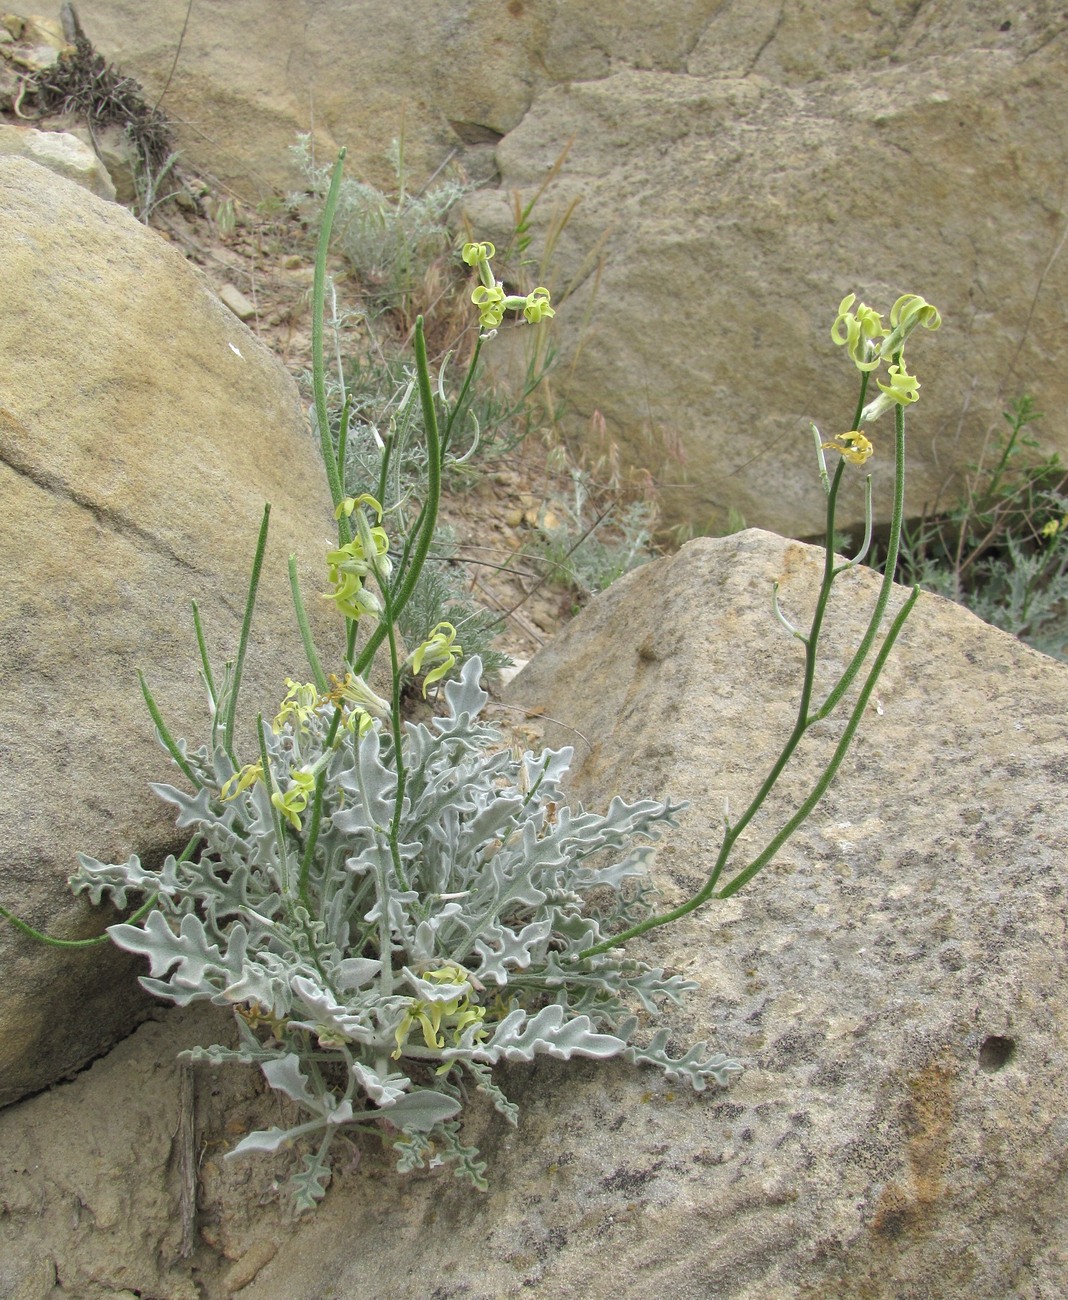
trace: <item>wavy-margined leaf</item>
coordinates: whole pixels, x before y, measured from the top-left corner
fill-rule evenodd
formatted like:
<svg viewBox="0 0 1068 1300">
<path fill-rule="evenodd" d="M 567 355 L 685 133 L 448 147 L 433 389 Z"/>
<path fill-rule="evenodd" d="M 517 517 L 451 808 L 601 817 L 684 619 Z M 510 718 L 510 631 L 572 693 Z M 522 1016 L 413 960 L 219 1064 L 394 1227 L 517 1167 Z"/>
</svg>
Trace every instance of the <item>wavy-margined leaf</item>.
<svg viewBox="0 0 1068 1300">
<path fill-rule="evenodd" d="M 144 868 L 139 857 L 134 853 L 123 864 L 104 864 L 87 855 L 78 853 L 79 866 L 68 880 L 74 893 L 86 892 L 94 905 L 99 905 L 105 895 L 121 910 L 128 906 L 127 889 L 144 895 L 155 893 L 173 897 L 181 888 L 175 855 L 168 855 L 159 871 Z"/>
<path fill-rule="evenodd" d="M 288 1186 L 294 1197 L 294 1207 L 298 1213 L 312 1209 L 324 1198 L 332 1176 L 329 1164 L 319 1151 L 303 1155 L 301 1169 L 290 1178 Z"/>
<path fill-rule="evenodd" d="M 338 986 L 342 991 L 354 991 L 366 985 L 381 972 L 382 964 L 380 960 L 361 958 L 346 958 L 339 963 L 335 973 Z"/>
<path fill-rule="evenodd" d="M 660 1029 L 645 1047 L 628 1045 L 622 1054 L 625 1059 L 635 1064 L 652 1064 L 660 1068 L 669 1080 L 675 1082 L 688 1081 L 696 1092 L 704 1091 L 710 1078 L 722 1087 L 727 1087 L 732 1076 L 743 1071 L 740 1063 L 719 1053 L 706 1057 L 706 1044 L 700 1041 L 679 1058 L 668 1056 L 666 1049 L 670 1036 L 669 1029 Z M 636 1026 L 634 1020 L 620 1025 L 620 1032 L 629 1037 Z"/>
<path fill-rule="evenodd" d="M 411 1080 L 407 1075 L 399 1072 L 380 1075 L 376 1070 L 365 1064 L 358 1061 L 352 1067 L 354 1077 L 367 1095 L 377 1106 L 390 1106 L 411 1089 Z"/>
<path fill-rule="evenodd" d="M 481 960 L 474 972 L 484 982 L 491 979 L 502 986 L 508 982 L 510 971 L 529 969 L 535 956 L 535 950 L 542 950 L 553 932 L 553 923 L 550 918 L 526 924 L 518 931 L 505 925 L 494 923 L 487 925 L 474 944 L 474 952 Z"/>
<path fill-rule="evenodd" d="M 170 982 L 175 991 L 185 990 L 206 997 L 242 977 L 248 937 L 245 927 L 238 922 L 230 928 L 225 952 L 209 938 L 202 921 L 191 913 L 184 916 L 176 934 L 160 910 L 152 910 L 141 926 L 120 924 L 109 927 L 108 932 L 115 944 L 124 950 L 143 954 L 149 958 L 151 976 L 158 978 L 175 968 Z M 185 998 L 180 1004 L 184 1005 L 192 998 Z"/>
<path fill-rule="evenodd" d="M 626 1042 L 612 1035 L 594 1032 L 590 1018 L 584 1015 L 569 1018 L 564 1008 L 554 1002 L 531 1016 L 520 1008 L 510 1013 L 499 1024 L 489 1041 L 479 1046 L 474 1053 L 475 1060 L 496 1061 L 502 1059 L 513 1061 L 532 1061 L 536 1055 L 543 1054 L 562 1059 L 578 1056 L 607 1059 L 620 1055 L 627 1047 Z M 450 1052 L 444 1051 L 442 1059 L 448 1059 Z"/>
<path fill-rule="evenodd" d="M 364 735 L 357 748 L 354 765 L 338 774 L 338 784 L 349 798 L 347 807 L 336 812 L 333 817 L 334 825 L 347 833 L 357 835 L 361 832 L 384 831 L 389 827 L 393 815 L 397 776 L 381 759 L 381 743 L 377 729 L 373 728 Z"/>
<path fill-rule="evenodd" d="M 295 1025 L 316 1032 L 324 1028 L 333 1029 L 352 1042 L 370 1044 L 378 1042 L 382 1035 L 375 1021 L 375 1009 L 382 1010 L 382 1003 L 374 993 L 365 993 L 357 1002 L 357 1009 L 338 1003 L 330 992 L 309 977 L 298 975 L 291 979 L 291 989 L 299 1007 L 310 1014 L 309 1020 L 294 1020 Z"/>
<path fill-rule="evenodd" d="M 310 1090 L 308 1080 L 300 1068 L 300 1058 L 294 1053 L 289 1053 L 281 1057 L 265 1061 L 261 1065 L 261 1070 L 269 1085 L 274 1089 L 282 1092 L 293 1100 L 306 1106 L 314 1111 L 319 1111 L 321 1107 L 317 1098 Z"/>
<path fill-rule="evenodd" d="M 519 1107 L 506 1096 L 503 1091 L 493 1080 L 490 1069 L 480 1062 L 465 1058 L 460 1063 L 474 1077 L 476 1089 L 490 1098 L 495 1109 L 513 1126 L 518 1125 Z"/>
<path fill-rule="evenodd" d="M 115 942 L 150 959 L 144 988 L 180 1004 L 202 998 L 268 1009 L 283 1042 L 266 1033 L 259 1018 L 238 1018 L 239 1046 L 192 1049 L 188 1060 L 258 1063 L 268 1084 L 303 1110 L 302 1123 L 249 1133 L 231 1154 L 272 1152 L 309 1138 L 316 1146 L 289 1184 L 301 1208 L 318 1202 L 329 1180 L 328 1150 L 332 1133 L 379 1119 L 395 1139 L 400 1168 L 446 1163 L 477 1187 L 485 1187 L 484 1166 L 460 1138 L 461 1072 L 514 1124 L 518 1110 L 492 1079 L 495 1061 L 530 1061 L 539 1055 L 624 1059 L 657 1066 L 669 1079 L 688 1079 L 696 1089 L 728 1079 L 736 1064 L 699 1046 L 676 1059 L 667 1054 L 665 1030 L 643 1048 L 633 1046 L 635 1000 L 654 1013 L 693 986 L 613 950 L 578 962 L 577 956 L 626 924 L 651 856 L 649 845 L 680 805 L 614 799 L 605 815 L 567 807 L 560 788 L 572 754 L 569 749 L 516 756 L 477 718 L 487 699 L 474 658 L 445 689 L 449 716 L 404 728 L 405 798 L 395 823 L 397 774 L 393 742 L 387 731 L 339 732 L 325 749 L 332 711 L 325 706 L 262 736 L 275 789 L 287 790 L 298 764 L 326 774 L 314 851 L 308 852 L 310 823 L 281 829 L 262 780 L 223 802 L 218 793 L 234 771 L 224 750 L 202 758 L 205 787 L 192 796 L 166 786 L 156 791 L 178 808 L 180 825 L 197 826 L 205 844 L 199 861 L 167 860 L 158 872 L 147 871 L 135 857 L 111 867 L 84 858 L 74 881 L 94 899 L 155 891 L 162 902 L 141 926 L 112 926 Z M 497 1024 L 471 1019 L 451 1032 L 445 1049 L 412 1048 L 393 1062 L 398 1032 L 430 1004 L 492 1002 L 494 988 L 516 1008 Z M 450 963 L 464 968 L 445 985 L 431 975 Z M 428 1065 L 446 1066 L 435 1086 L 426 1086 Z M 337 1068 L 314 1068 L 308 1054 Z M 378 951 L 388 929 L 389 953 Z"/>
</svg>

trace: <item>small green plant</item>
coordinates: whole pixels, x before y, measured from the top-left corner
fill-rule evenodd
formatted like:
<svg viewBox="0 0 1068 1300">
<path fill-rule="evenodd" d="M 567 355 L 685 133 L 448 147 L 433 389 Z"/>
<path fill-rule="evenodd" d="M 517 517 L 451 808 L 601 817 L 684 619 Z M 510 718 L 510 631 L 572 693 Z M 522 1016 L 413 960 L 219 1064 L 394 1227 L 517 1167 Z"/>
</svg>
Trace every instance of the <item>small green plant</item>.
<svg viewBox="0 0 1068 1300">
<path fill-rule="evenodd" d="M 584 602 L 627 573 L 654 558 L 653 539 L 657 514 L 655 503 L 646 497 L 627 499 L 618 484 L 598 485 L 592 472 L 569 460 L 567 464 L 572 490 L 570 502 L 560 502 L 555 508 L 543 507 L 537 521 L 538 536 L 521 548 L 524 559 L 542 568 L 549 583 L 572 591 Z"/>
<path fill-rule="evenodd" d="M 668 1027 L 642 1031 L 635 1011 L 657 1018 L 693 986 L 628 954 L 626 941 L 739 889 L 761 869 L 817 804 L 841 763 L 918 590 L 899 609 L 871 665 L 867 663 L 890 599 L 893 579 L 885 577 L 862 642 L 822 703 L 813 694 L 822 624 L 833 582 L 861 558 L 839 563 L 830 551 L 808 633 L 781 622 L 805 649 L 798 723 L 742 816 L 725 822 L 721 849 L 701 890 L 680 907 L 654 915 L 648 872 L 651 843 L 681 810 L 673 801 L 613 799 L 604 815 L 564 805 L 561 786 L 570 750 L 517 754 L 481 718 L 480 660 L 468 656 L 457 680 L 445 680 L 463 653 L 454 628 L 441 623 L 405 655 L 395 634 L 434 542 L 442 480 L 462 396 L 449 400 L 430 374 L 421 319 L 415 329 L 415 373 L 427 448 L 422 500 L 402 532 L 371 493 L 348 495 L 342 475 L 346 422 L 332 438 L 325 394 L 322 334 L 327 242 L 341 174 L 340 158 L 328 194 L 316 267 L 313 354 L 316 422 L 338 525 L 338 544 L 325 555 L 331 601 L 346 625 L 346 653 L 335 677 L 323 672 L 291 558 L 289 578 L 312 681 L 290 680 L 274 721 L 257 720 L 258 752 L 243 763 L 234 747 L 237 705 L 270 512 L 261 525 L 236 659 L 216 676 L 196 609 L 193 622 L 212 713 L 208 741 L 196 750 L 171 736 L 143 677 L 141 687 L 159 735 L 187 786 L 156 785 L 190 839 L 184 851 L 151 870 L 135 856 L 110 866 L 83 854 L 70 883 L 94 901 L 146 899 L 132 916 L 107 931 L 114 943 L 149 959 L 144 988 L 181 1006 L 201 999 L 234 1009 L 239 1045 L 196 1049 L 194 1061 L 253 1064 L 297 1112 L 291 1123 L 248 1134 L 230 1154 L 275 1153 L 298 1144 L 304 1155 L 290 1183 L 298 1209 L 314 1207 L 329 1184 L 331 1146 L 340 1134 L 373 1134 L 394 1152 L 400 1171 L 446 1163 L 477 1187 L 485 1187 L 484 1166 L 460 1129 L 463 1104 L 480 1093 L 512 1124 L 518 1112 L 491 1072 L 497 1062 L 582 1057 L 652 1065 L 697 1089 L 728 1082 L 740 1065 L 703 1045 L 672 1053 Z M 895 304 L 887 330 L 875 312 L 843 302 L 833 331 L 861 371 L 861 395 L 849 431 L 817 446 L 830 535 L 846 464 L 862 464 L 873 450 L 860 425 L 893 408 L 896 418 L 895 552 L 903 500 L 905 405 L 916 400 L 918 382 L 904 371 L 902 347 L 915 328 L 939 324 L 935 309 L 911 295 Z M 732 860 L 740 839 L 809 729 L 832 712 L 858 677 L 861 684 L 839 741 L 816 785 L 781 829 L 746 863 Z M 490 270 L 491 244 L 468 243 L 463 256 L 480 280 L 472 295 L 486 336 L 513 310 L 535 325 L 554 314 L 546 291 L 509 295 Z M 424 725 L 402 720 L 401 685 L 406 671 L 444 689 L 445 712 Z M 889 381 L 871 404 L 864 401 L 871 372 L 889 360 Z M 378 653 L 385 657 L 390 685 L 382 696 L 368 683 Z M 383 441 L 378 483 L 390 478 L 391 442 Z M 832 476 L 822 454 L 829 448 L 841 454 Z"/>
<path fill-rule="evenodd" d="M 903 571 L 908 580 L 966 606 L 979 617 L 1060 658 L 1068 657 L 1068 627 L 1064 626 L 1068 605 L 1068 470 L 1056 455 L 1038 456 L 1039 444 L 1027 429 L 1042 417 L 1028 396 L 1016 399 L 1003 415 L 1007 428 L 994 440 L 992 460 L 972 466 L 956 504 L 945 510 L 932 512 L 904 531 L 901 559 Z"/>
</svg>

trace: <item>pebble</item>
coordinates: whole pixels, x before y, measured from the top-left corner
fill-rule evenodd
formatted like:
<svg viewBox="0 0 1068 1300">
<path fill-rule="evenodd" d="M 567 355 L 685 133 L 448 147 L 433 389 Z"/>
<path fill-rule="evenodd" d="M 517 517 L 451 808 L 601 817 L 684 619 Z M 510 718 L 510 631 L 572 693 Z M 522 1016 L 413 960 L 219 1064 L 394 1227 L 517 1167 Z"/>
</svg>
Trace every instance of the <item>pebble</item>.
<svg viewBox="0 0 1068 1300">
<path fill-rule="evenodd" d="M 219 292 L 220 299 L 240 320 L 247 321 L 255 315 L 255 307 L 244 294 L 233 285 L 227 284 L 222 287 Z"/>
</svg>

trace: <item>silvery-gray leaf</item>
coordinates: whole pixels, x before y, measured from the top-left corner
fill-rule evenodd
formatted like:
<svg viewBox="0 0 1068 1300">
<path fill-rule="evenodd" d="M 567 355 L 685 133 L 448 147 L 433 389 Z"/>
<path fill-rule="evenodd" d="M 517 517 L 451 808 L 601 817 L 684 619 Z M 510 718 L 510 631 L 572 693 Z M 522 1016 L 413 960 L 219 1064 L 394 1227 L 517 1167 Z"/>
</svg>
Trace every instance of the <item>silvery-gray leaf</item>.
<svg viewBox="0 0 1068 1300">
<path fill-rule="evenodd" d="M 612 1035 L 593 1032 L 590 1018 L 584 1015 L 569 1019 L 563 1007 L 554 1002 L 532 1016 L 520 1009 L 511 1012 L 498 1026 L 490 1040 L 478 1049 L 477 1058 L 492 1061 L 501 1059 L 531 1061 L 540 1053 L 563 1059 L 578 1055 L 606 1059 L 620 1055 L 628 1047 L 624 1041 Z"/>
<path fill-rule="evenodd" d="M 423 1089 L 415 1092 L 406 1093 L 391 1105 L 382 1108 L 385 1116 L 398 1127 L 410 1130 L 426 1132 L 457 1114 L 462 1104 L 456 1099 L 431 1090 Z"/>
</svg>

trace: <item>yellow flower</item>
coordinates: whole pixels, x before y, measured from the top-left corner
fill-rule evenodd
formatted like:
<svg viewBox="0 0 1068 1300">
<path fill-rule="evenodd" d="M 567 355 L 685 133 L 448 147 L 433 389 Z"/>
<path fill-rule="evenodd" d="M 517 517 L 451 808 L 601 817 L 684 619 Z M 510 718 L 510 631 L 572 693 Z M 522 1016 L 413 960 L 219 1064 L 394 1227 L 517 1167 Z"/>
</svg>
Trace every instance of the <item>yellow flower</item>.
<svg viewBox="0 0 1068 1300">
<path fill-rule="evenodd" d="M 937 309 L 920 296 L 915 294 L 906 294 L 897 299 L 890 311 L 890 321 L 891 329 L 881 345 L 880 350 L 882 356 L 888 358 L 900 351 L 910 334 L 919 326 L 934 331 L 941 326 L 941 316 Z"/>
<path fill-rule="evenodd" d="M 399 1059 L 413 1027 L 419 1026 L 426 1047 L 434 1049 L 443 1049 L 446 1045 L 443 1029 L 451 1031 L 454 1046 L 460 1045 L 464 1031 L 472 1025 L 481 1025 L 487 1009 L 471 1000 L 474 990 L 470 985 L 468 972 L 460 967 L 450 964 L 426 973 L 419 978 L 431 982 L 465 986 L 471 991 L 443 1001 L 412 998 L 395 1033 L 396 1048 L 392 1054 L 393 1059 Z M 478 1039 L 485 1038 L 487 1032 L 479 1029 L 474 1036 Z"/>
<path fill-rule="evenodd" d="M 344 573 L 337 573 L 332 571 L 330 577 L 337 584 L 334 593 L 324 593 L 324 598 L 333 600 L 341 613 L 346 617 L 355 621 L 365 616 L 380 617 L 383 609 L 381 599 L 373 592 L 368 590 L 356 575 Z"/>
<path fill-rule="evenodd" d="M 462 646 L 456 643 L 457 632 L 454 626 L 446 621 L 437 624 L 428 638 L 409 655 L 407 662 L 414 675 L 419 675 L 425 667 L 431 667 L 424 679 L 422 694 L 425 699 L 428 686 L 444 678 L 462 655 Z"/>
<path fill-rule="evenodd" d="M 495 329 L 503 319 L 505 296 L 503 286 L 498 283 L 491 286 L 480 284 L 472 291 L 471 302 L 479 308 L 480 318 L 480 326 L 485 329 Z"/>
<path fill-rule="evenodd" d="M 372 495 L 364 493 L 357 497 L 349 497 L 344 499 L 335 511 L 335 518 L 340 518 L 343 513 L 349 518 L 359 506 L 367 505 L 375 512 L 378 524 L 382 522 L 383 509 L 380 503 Z"/>
<path fill-rule="evenodd" d="M 331 674 L 332 689 L 329 695 L 330 700 L 338 705 L 346 701 L 362 711 L 384 720 L 390 719 L 390 704 L 373 690 L 364 679 L 349 672 L 343 679 Z"/>
<path fill-rule="evenodd" d="M 287 723 L 291 722 L 296 730 L 304 731 L 309 718 L 313 716 L 316 708 L 320 702 L 315 685 L 310 683 L 300 684 L 287 677 L 286 684 L 289 690 L 280 706 L 280 710 L 272 725 L 273 732 L 278 735 Z"/>
<path fill-rule="evenodd" d="M 918 401 L 920 383 L 916 377 L 908 374 L 902 365 L 890 365 L 888 372 L 889 383 L 877 382 L 881 394 L 864 408 L 861 418 L 861 423 L 868 423 L 878 418 L 886 411 L 897 405 L 906 406 Z"/>
<path fill-rule="evenodd" d="M 234 798 L 243 791 L 251 787 L 257 780 L 261 780 L 263 776 L 262 762 L 258 762 L 242 767 L 239 772 L 230 777 L 223 785 L 220 792 L 222 799 L 229 800 Z"/>
<path fill-rule="evenodd" d="M 385 529 L 380 526 L 372 527 L 360 505 L 367 504 L 381 516 L 381 508 L 375 498 L 365 495 L 358 498 L 348 498 L 337 508 L 338 517 L 343 512 L 355 516 L 356 537 L 345 545 L 326 553 L 329 580 L 336 585 L 333 592 L 324 594 L 325 598 L 334 600 L 339 610 L 348 618 L 356 620 L 367 615 L 380 618 L 383 607 L 379 597 L 364 587 L 363 580 L 370 572 L 381 584 L 387 581 L 392 571 L 392 564 L 388 556 L 389 540 Z"/>
<path fill-rule="evenodd" d="M 918 379 L 906 373 L 903 365 L 891 365 L 888 370 L 889 385 L 877 380 L 877 385 L 881 391 L 889 396 L 893 402 L 902 405 L 908 405 L 918 400 L 919 396 L 918 389 L 920 385 Z"/>
<path fill-rule="evenodd" d="M 300 813 L 304 812 L 314 789 L 315 775 L 310 769 L 304 768 L 293 772 L 289 789 L 283 794 L 277 791 L 271 797 L 272 804 L 297 832 L 301 831 Z"/>
<path fill-rule="evenodd" d="M 851 463 L 859 465 L 865 463 L 873 453 L 873 446 L 867 437 L 857 429 L 835 436 L 835 441 L 822 443 L 821 447 L 826 450 L 836 451 Z"/>
<path fill-rule="evenodd" d="M 860 371 L 874 370 L 880 363 L 879 349 L 875 346 L 875 340 L 880 339 L 889 332 L 882 325 L 881 315 L 862 303 L 854 313 L 851 309 L 857 295 L 849 294 L 840 303 L 837 316 L 831 330 L 832 341 L 837 345 L 846 345 L 848 353 Z"/>
<path fill-rule="evenodd" d="M 523 309 L 523 314 L 527 321 L 533 324 L 555 315 L 555 311 L 550 305 L 550 293 L 546 288 L 539 286 L 533 290 L 527 295 Z"/>
<path fill-rule="evenodd" d="M 490 260 L 495 254 L 495 246 L 488 241 L 465 243 L 462 250 L 462 259 L 468 266 L 478 266 L 481 262 Z"/>
</svg>

